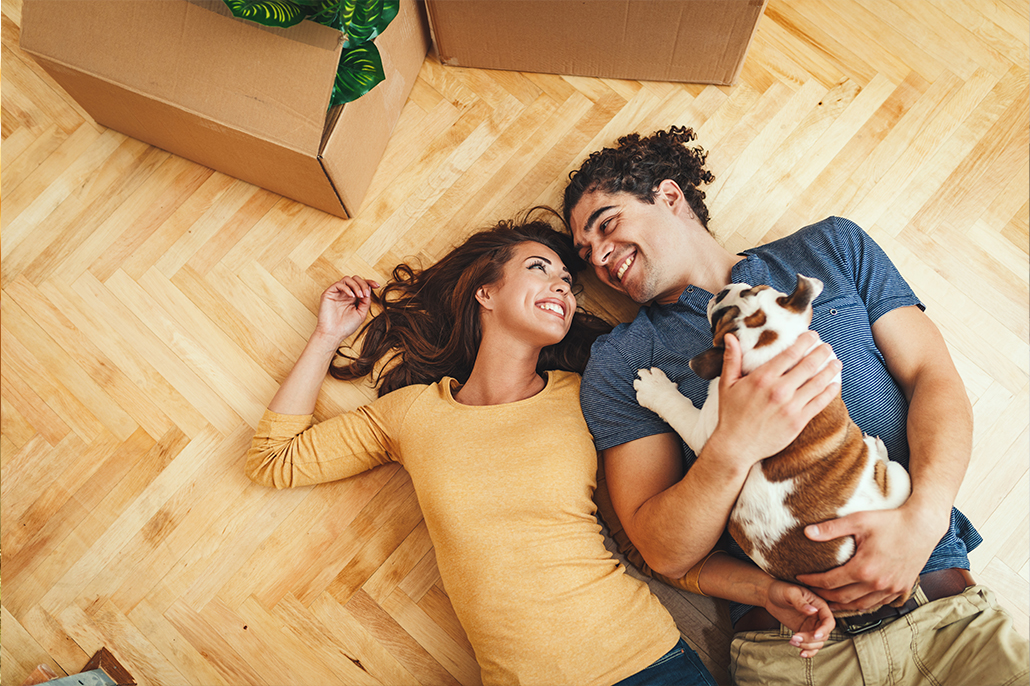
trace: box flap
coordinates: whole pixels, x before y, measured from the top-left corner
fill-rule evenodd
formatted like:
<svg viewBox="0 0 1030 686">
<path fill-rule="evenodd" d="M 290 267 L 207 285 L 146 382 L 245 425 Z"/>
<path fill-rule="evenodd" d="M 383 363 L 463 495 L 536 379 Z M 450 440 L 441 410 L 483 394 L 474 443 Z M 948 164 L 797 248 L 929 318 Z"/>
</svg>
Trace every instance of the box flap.
<svg viewBox="0 0 1030 686">
<path fill-rule="evenodd" d="M 81 2 L 77 0 L 24 0 L 21 49 L 56 64 L 66 65 L 159 101 L 174 103 L 213 122 L 300 151 L 317 154 L 344 35 L 338 31 L 307 20 L 289 29 L 270 28 L 233 17 L 221 0 L 106 0 L 102 2 Z"/>
<path fill-rule="evenodd" d="M 397 17 L 376 41 L 382 55 L 386 79 L 366 95 L 342 108 L 327 137 L 321 161 L 333 183 L 347 212 L 352 216 L 356 214 L 372 180 L 373 174 L 382 157 L 409 93 L 420 71 L 429 47 L 429 39 L 419 3 L 412 0 L 402 0 Z M 362 136 L 352 136 L 354 130 L 361 130 Z"/>
</svg>

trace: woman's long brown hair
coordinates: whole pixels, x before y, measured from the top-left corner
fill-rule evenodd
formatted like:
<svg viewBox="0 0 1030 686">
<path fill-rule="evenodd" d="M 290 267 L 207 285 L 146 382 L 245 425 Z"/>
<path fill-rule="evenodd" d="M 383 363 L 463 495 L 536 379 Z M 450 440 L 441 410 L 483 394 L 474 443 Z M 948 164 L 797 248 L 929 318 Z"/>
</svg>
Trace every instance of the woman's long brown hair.
<svg viewBox="0 0 1030 686">
<path fill-rule="evenodd" d="M 556 230 L 546 221 L 502 221 L 493 227 L 474 234 L 431 267 L 421 270 L 404 263 L 395 267 L 390 280 L 372 300 L 382 310 L 360 330 L 360 353 L 354 354 L 341 346 L 330 370 L 331 376 L 343 380 L 362 378 L 380 369 L 374 380 L 380 396 L 408 385 L 434 383 L 449 375 L 464 384 L 471 373 L 481 340 L 480 307 L 474 295 L 479 287 L 497 282 L 516 245 L 529 241 L 538 242 L 554 250 L 573 275 L 585 266 L 573 249 L 568 236 Z M 549 369 L 583 372 L 593 340 L 613 327 L 601 318 L 578 308 L 569 332 L 561 342 L 543 349 L 537 367 L 538 373 Z"/>
</svg>

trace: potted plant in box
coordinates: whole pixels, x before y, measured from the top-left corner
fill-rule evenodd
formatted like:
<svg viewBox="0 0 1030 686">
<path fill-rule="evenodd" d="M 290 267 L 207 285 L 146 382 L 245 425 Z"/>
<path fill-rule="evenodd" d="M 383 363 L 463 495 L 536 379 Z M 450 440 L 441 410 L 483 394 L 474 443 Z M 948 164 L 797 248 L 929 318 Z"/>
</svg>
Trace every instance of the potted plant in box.
<svg viewBox="0 0 1030 686">
<path fill-rule="evenodd" d="M 400 0 L 223 0 L 235 16 L 268 26 L 289 27 L 308 19 L 341 31 L 344 35 L 344 45 L 333 86 L 330 107 L 352 101 L 366 94 L 385 78 L 381 57 L 373 42 L 397 15 Z"/>
</svg>

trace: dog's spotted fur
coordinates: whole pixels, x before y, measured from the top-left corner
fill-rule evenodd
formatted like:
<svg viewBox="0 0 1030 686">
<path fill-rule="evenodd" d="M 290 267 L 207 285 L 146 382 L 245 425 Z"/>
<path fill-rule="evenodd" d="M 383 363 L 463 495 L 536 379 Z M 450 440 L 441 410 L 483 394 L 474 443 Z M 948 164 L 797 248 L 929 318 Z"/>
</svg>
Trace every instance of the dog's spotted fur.
<svg viewBox="0 0 1030 686">
<path fill-rule="evenodd" d="M 756 564 L 775 577 L 796 582 L 797 575 L 825 571 L 845 563 L 854 553 L 854 540 L 850 537 L 824 542 L 811 541 L 803 534 L 806 526 L 859 511 L 897 508 L 907 499 L 910 491 L 909 475 L 899 463 L 890 462 L 881 440 L 864 435 L 849 417 L 840 394 L 817 416 L 787 448 L 755 465 L 749 473 L 730 517 L 729 532 Z M 698 411 L 657 368 L 641 370 L 634 384 L 640 404 L 656 412 L 680 434 L 695 453 L 699 453 L 718 422 L 718 386 L 726 334 L 733 333 L 740 342 L 743 355 L 742 370 L 745 375 L 787 348 L 811 325 L 813 300 L 822 292 L 823 282 L 800 275 L 793 293 L 786 295 L 764 285 L 732 284 L 713 298 L 707 307 L 713 335 L 713 347 L 694 358 L 689 365 L 701 377 L 710 380 L 708 400 Z M 894 604 L 904 603 L 906 596 Z"/>
</svg>

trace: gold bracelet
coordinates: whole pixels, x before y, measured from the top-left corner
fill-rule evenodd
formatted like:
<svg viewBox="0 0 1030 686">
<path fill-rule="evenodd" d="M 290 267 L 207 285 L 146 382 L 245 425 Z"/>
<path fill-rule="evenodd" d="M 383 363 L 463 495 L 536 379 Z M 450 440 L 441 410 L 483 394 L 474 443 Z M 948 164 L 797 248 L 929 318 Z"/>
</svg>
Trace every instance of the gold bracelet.
<svg viewBox="0 0 1030 686">
<path fill-rule="evenodd" d="M 692 567 L 683 578 L 685 589 L 693 593 L 707 597 L 707 595 L 700 589 L 699 581 L 702 570 L 707 561 L 715 555 L 721 553 L 726 554 L 726 552 L 721 550 L 714 550 Z"/>
</svg>

